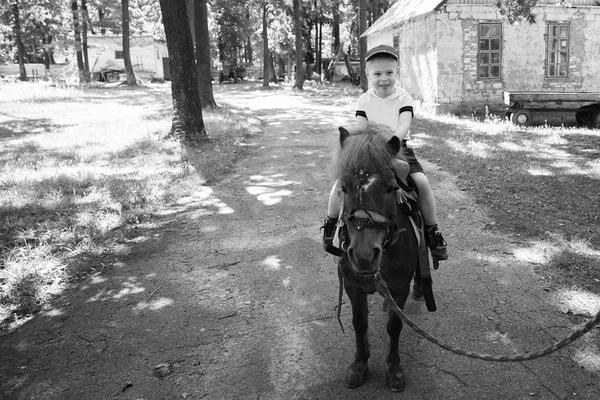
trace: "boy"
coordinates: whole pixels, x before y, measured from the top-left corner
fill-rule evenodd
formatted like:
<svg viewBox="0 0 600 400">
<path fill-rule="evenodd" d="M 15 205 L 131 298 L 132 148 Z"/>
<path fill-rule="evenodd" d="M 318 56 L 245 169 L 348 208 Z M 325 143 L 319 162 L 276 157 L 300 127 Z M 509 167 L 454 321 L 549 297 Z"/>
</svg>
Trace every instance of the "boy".
<svg viewBox="0 0 600 400">
<path fill-rule="evenodd" d="M 425 238 L 432 255 L 436 260 L 446 260 L 448 256 L 444 239 L 437 226 L 436 201 L 428 180 L 412 149 L 406 146 L 409 135 L 409 130 L 413 116 L 413 100 L 410 94 L 396 87 L 397 67 L 398 56 L 391 46 L 380 45 L 368 51 L 365 58 L 366 66 L 366 72 L 371 88 L 358 99 L 356 115 L 357 125 L 369 121 L 389 126 L 402 143 L 402 154 L 410 166 L 410 175 L 419 190 L 418 202 L 425 224 Z M 338 185 L 336 181 L 330 194 L 328 206 L 328 217 L 324 222 L 323 244 L 325 249 L 332 242 L 341 205 L 341 199 L 338 194 Z"/>
</svg>

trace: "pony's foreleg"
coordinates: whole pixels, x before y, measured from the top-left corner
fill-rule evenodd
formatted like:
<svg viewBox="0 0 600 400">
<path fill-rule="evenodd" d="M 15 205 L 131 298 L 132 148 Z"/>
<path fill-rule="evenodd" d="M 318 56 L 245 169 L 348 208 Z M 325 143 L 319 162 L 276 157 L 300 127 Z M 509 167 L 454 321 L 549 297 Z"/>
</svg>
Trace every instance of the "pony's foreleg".
<svg viewBox="0 0 600 400">
<path fill-rule="evenodd" d="M 388 315 L 387 330 L 390 342 L 387 360 L 388 367 L 386 373 L 387 384 L 390 390 L 395 392 L 399 392 L 403 390 L 405 386 L 404 372 L 400 364 L 399 345 L 399 338 L 402 328 L 402 321 L 394 312 L 391 307 L 388 307 Z M 406 297 L 402 302 L 400 298 L 395 298 L 396 301 L 399 306 L 403 308 Z"/>
<path fill-rule="evenodd" d="M 356 348 L 355 359 L 348 369 L 346 376 L 346 385 L 350 388 L 355 388 L 361 386 L 366 380 L 368 376 L 368 360 L 370 356 L 368 337 L 368 308 L 367 295 L 353 288 L 345 288 L 350 299 L 353 317 L 352 321 L 355 332 L 356 344 Z"/>
</svg>

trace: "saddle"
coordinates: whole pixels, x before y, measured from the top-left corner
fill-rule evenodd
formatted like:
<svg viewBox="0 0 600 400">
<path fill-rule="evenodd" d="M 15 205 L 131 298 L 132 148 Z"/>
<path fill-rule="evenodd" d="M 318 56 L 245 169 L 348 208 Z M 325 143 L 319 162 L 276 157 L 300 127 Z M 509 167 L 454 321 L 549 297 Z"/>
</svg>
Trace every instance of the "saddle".
<svg viewBox="0 0 600 400">
<path fill-rule="evenodd" d="M 429 253 L 425 239 L 425 230 L 424 221 L 420 213 L 417 201 L 418 199 L 418 193 L 416 185 L 408 173 L 403 167 L 402 163 L 408 165 L 405 161 L 397 160 L 394 166 L 394 171 L 396 174 L 396 181 L 399 187 L 396 191 L 396 196 L 399 210 L 408 216 L 414 231 L 415 237 L 417 238 L 419 266 L 415 272 L 421 288 L 413 287 L 413 296 L 419 300 L 424 298 L 428 311 L 433 312 L 437 310 L 432 289 L 432 281 L 429 260 Z M 435 258 L 433 261 L 434 269 L 438 270 L 439 264 Z"/>
</svg>

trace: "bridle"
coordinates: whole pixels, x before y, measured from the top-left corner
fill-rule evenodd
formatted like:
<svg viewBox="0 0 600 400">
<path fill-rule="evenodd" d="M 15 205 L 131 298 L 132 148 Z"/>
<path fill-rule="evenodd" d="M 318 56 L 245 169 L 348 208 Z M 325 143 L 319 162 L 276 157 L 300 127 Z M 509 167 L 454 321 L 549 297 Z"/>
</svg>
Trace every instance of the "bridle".
<svg viewBox="0 0 600 400">
<path fill-rule="evenodd" d="M 398 238 L 397 232 L 399 232 L 399 228 L 396 222 L 396 207 L 394 207 L 390 215 L 386 217 L 372 210 L 366 209 L 363 205 L 365 186 L 369 178 L 376 173 L 372 170 L 360 168 L 351 171 L 351 175 L 353 179 L 353 184 L 356 183 L 356 200 L 351 211 L 343 213 L 343 220 L 346 225 L 354 227 L 357 231 L 361 231 L 365 229 L 385 230 L 386 234 L 382 246 L 383 250 L 396 242 Z M 346 253 L 350 245 L 350 237 L 345 233 L 341 246 L 342 250 Z M 395 185 L 394 189 L 397 190 L 399 186 Z"/>
</svg>

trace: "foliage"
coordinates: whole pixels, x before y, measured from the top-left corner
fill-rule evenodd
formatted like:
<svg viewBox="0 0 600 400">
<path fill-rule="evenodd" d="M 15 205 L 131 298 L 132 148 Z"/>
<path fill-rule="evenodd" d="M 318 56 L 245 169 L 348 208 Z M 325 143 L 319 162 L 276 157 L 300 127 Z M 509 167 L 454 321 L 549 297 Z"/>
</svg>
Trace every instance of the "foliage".
<svg viewBox="0 0 600 400">
<path fill-rule="evenodd" d="M 535 23 L 535 16 L 532 11 L 533 7 L 537 4 L 537 0 L 497 0 L 497 6 L 500 10 L 500 14 L 506 16 L 510 24 L 516 23 L 522 20 L 524 20 L 530 23 Z"/>
<path fill-rule="evenodd" d="M 61 36 L 63 29 L 62 21 L 69 16 L 68 7 L 62 2 L 47 0 L 18 0 L 22 34 L 25 50 L 25 62 L 42 62 L 42 55 L 44 47 L 52 37 Z M 0 61 L 16 61 L 16 46 L 13 42 L 14 30 L 14 17 L 12 8 L 16 0 L 0 2 L 0 35 L 3 39 L 0 43 Z"/>
<path fill-rule="evenodd" d="M 165 40 L 164 28 L 162 23 L 160 9 L 158 2 L 158 0 L 130 0 L 130 13 L 132 34 L 137 35 L 150 35 L 159 40 Z"/>
</svg>

